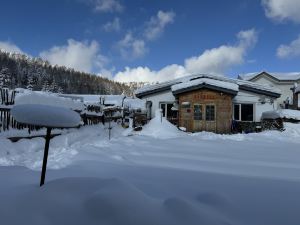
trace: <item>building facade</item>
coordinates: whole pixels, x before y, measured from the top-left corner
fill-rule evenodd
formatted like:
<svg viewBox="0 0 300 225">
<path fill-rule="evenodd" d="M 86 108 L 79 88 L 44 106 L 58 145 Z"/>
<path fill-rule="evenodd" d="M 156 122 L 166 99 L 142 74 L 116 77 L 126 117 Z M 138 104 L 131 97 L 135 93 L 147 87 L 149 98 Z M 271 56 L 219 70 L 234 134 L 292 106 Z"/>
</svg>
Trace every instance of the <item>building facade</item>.
<svg viewBox="0 0 300 225">
<path fill-rule="evenodd" d="M 274 110 L 277 103 L 277 100 L 280 96 L 280 90 L 268 86 L 246 81 L 218 76 L 201 74 L 199 75 L 193 75 L 174 80 L 154 85 L 146 86 L 136 91 L 136 97 L 146 100 L 147 104 L 148 114 L 149 119 L 153 118 L 156 110 L 161 109 L 164 117 L 180 127 L 184 127 L 189 132 L 206 131 L 210 131 L 218 133 L 230 133 L 233 121 L 258 122 L 260 121 L 262 113 L 266 111 Z"/>
<path fill-rule="evenodd" d="M 294 88 L 300 85 L 300 73 L 273 73 L 262 71 L 263 72 L 254 73 L 242 74 L 238 76 L 238 79 L 249 81 L 260 84 L 268 85 L 271 87 L 273 87 L 281 90 L 281 96 L 278 98 L 277 103 L 277 107 L 278 109 L 283 108 L 291 108 L 295 109 L 299 107 L 299 103 L 298 101 L 294 101 Z"/>
</svg>

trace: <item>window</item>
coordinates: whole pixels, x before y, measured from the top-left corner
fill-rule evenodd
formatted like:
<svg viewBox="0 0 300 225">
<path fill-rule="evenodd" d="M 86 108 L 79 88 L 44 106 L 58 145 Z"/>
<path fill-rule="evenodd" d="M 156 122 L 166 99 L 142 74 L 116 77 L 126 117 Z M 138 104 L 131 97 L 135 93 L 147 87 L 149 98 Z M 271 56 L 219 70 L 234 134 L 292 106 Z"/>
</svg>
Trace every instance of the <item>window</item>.
<svg viewBox="0 0 300 225">
<path fill-rule="evenodd" d="M 241 120 L 244 121 L 253 121 L 253 104 L 241 104 Z"/>
<path fill-rule="evenodd" d="M 215 106 L 213 105 L 206 105 L 206 121 L 214 121 L 215 119 Z"/>
<path fill-rule="evenodd" d="M 194 107 L 194 120 L 202 120 L 202 105 L 198 104 L 195 104 Z"/>
<path fill-rule="evenodd" d="M 165 117 L 166 113 L 166 104 L 161 104 L 160 107 L 162 110 L 163 117 Z"/>
<path fill-rule="evenodd" d="M 160 103 L 160 107 L 162 110 L 163 117 L 165 117 L 169 118 L 173 117 L 174 113 L 172 109 L 173 105 L 173 103 Z"/>
<path fill-rule="evenodd" d="M 254 116 L 254 109 L 253 104 L 235 104 L 234 107 L 234 120 L 241 121 L 253 121 Z"/>
<path fill-rule="evenodd" d="M 240 104 L 235 104 L 234 107 L 234 120 L 240 120 Z"/>
</svg>

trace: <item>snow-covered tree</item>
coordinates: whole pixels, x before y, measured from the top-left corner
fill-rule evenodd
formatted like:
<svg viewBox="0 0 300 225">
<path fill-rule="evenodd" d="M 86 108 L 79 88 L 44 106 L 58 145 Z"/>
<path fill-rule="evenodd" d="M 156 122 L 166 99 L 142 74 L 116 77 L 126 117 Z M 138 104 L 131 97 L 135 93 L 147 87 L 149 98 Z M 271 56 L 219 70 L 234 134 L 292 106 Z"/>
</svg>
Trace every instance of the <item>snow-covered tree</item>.
<svg viewBox="0 0 300 225">
<path fill-rule="evenodd" d="M 45 80 L 42 87 L 42 91 L 45 92 L 50 92 L 50 86 L 48 81 L 46 80 Z"/>
<path fill-rule="evenodd" d="M 32 75 L 29 75 L 27 78 L 27 84 L 26 89 L 31 90 L 32 92 L 34 85 L 34 80 Z"/>
<path fill-rule="evenodd" d="M 11 74 L 8 68 L 7 67 L 3 67 L 0 71 L 0 86 L 1 88 L 6 87 L 10 87 L 11 85 Z"/>
</svg>

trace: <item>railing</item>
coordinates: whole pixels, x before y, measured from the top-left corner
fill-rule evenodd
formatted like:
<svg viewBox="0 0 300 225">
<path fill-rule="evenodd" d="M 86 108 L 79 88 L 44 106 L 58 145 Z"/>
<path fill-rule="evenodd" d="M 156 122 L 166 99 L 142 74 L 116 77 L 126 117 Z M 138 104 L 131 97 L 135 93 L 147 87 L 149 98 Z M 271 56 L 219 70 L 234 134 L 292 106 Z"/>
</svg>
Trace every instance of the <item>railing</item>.
<svg viewBox="0 0 300 225">
<path fill-rule="evenodd" d="M 7 88 L 0 88 L 1 105 L 13 105 L 15 101 L 15 92 L 14 90 L 10 90 Z"/>
</svg>

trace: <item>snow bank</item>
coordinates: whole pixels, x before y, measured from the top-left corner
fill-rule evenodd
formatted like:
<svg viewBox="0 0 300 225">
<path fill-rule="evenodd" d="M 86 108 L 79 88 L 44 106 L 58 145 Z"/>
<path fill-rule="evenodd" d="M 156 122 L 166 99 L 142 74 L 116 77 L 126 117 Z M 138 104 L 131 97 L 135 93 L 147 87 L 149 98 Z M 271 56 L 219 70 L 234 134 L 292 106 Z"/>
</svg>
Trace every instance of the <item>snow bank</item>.
<svg viewBox="0 0 300 225">
<path fill-rule="evenodd" d="M 281 110 L 270 111 L 264 112 L 262 115 L 262 119 L 273 119 L 282 118 L 298 120 L 300 121 L 300 112 L 299 110 L 283 109 L 279 109 Z"/>
<path fill-rule="evenodd" d="M 26 90 L 22 90 L 22 92 L 17 93 L 15 100 L 15 104 L 17 105 L 24 104 L 37 104 L 46 105 L 57 106 L 71 109 L 76 110 L 83 110 L 84 106 L 82 102 L 73 100 L 69 98 L 59 97 L 59 95 L 57 94 L 45 92 L 38 92 Z"/>
<path fill-rule="evenodd" d="M 62 178 L 51 181 L 41 188 L 30 185 L 20 192 L 13 205 L 6 205 L 5 214 L 0 212 L 2 224 L 20 224 L 24 223 L 32 225 L 49 224 L 61 225 L 70 224 L 99 224 L 122 225 L 180 225 L 185 224 L 192 225 L 207 224 L 211 225 L 228 224 L 232 224 L 228 215 L 220 213 L 218 207 L 214 205 L 214 202 L 220 202 L 225 206 L 230 206 L 226 200 L 219 195 L 206 193 L 198 196 L 191 200 L 181 197 L 155 198 L 147 194 L 135 186 L 120 179 L 108 179 L 81 177 L 76 177 L 72 178 Z M 12 210 L 13 206 L 18 208 L 18 216 L 15 216 L 15 210 Z"/>
<path fill-rule="evenodd" d="M 184 135 L 184 133 L 178 130 L 178 128 L 169 122 L 165 117 L 161 117 L 161 113 L 160 110 L 157 110 L 153 119 L 149 121 L 149 123 L 144 126 L 141 132 L 139 132 L 140 135 L 149 136 L 156 138 L 162 139 L 175 138 Z"/>
</svg>

